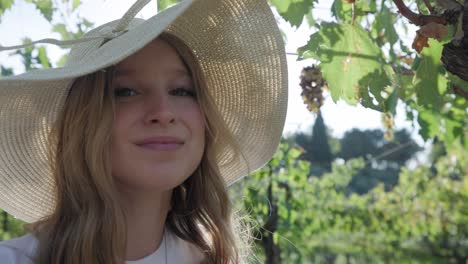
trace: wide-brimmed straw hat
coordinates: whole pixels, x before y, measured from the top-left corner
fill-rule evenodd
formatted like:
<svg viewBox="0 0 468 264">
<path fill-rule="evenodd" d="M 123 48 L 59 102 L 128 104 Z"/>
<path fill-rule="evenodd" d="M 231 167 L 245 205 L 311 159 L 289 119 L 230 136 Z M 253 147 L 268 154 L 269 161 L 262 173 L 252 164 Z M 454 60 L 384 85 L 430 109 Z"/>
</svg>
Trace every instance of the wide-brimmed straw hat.
<svg viewBox="0 0 468 264">
<path fill-rule="evenodd" d="M 186 0 L 155 15 L 147 20 L 133 18 L 150 0 L 138 0 L 121 19 L 107 23 L 88 32 L 79 40 L 61 41 L 45 39 L 31 43 L 73 44 L 66 66 L 60 68 L 37 70 L 0 79 L 0 208 L 27 222 L 32 222 L 50 214 L 54 208 L 54 185 L 50 168 L 47 162 L 48 134 L 63 106 L 69 89 L 75 78 L 116 64 L 145 46 L 163 32 L 168 32 L 180 39 L 191 49 L 199 61 L 209 92 L 226 123 L 239 143 L 248 164 L 241 160 L 220 167 L 221 172 L 227 183 L 230 184 L 267 163 L 277 149 L 284 125 L 287 105 L 287 67 L 283 41 L 275 19 L 266 0 Z M 226 146 L 221 157 L 230 157 L 232 150 Z M 0 47 L 1 50 L 21 48 L 21 46 Z"/>
</svg>

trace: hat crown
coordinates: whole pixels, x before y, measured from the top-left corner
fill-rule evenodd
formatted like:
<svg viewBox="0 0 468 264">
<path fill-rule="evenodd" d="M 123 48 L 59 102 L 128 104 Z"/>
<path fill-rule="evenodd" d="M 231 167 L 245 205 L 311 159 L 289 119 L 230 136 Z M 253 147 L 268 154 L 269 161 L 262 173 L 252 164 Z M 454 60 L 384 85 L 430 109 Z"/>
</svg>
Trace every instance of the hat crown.
<svg viewBox="0 0 468 264">
<path fill-rule="evenodd" d="M 73 64 L 79 64 L 84 62 L 88 59 L 93 57 L 98 50 L 102 49 L 106 44 L 108 42 L 112 41 L 117 38 L 124 34 L 128 31 L 136 27 L 144 22 L 146 20 L 139 18 L 133 18 L 125 31 L 115 31 L 116 26 L 120 21 L 122 19 L 115 20 L 102 25 L 89 31 L 82 36 L 83 39 L 88 38 L 91 40 L 87 41 L 74 44 L 71 49 L 65 64 L 65 66 L 69 66 Z"/>
</svg>

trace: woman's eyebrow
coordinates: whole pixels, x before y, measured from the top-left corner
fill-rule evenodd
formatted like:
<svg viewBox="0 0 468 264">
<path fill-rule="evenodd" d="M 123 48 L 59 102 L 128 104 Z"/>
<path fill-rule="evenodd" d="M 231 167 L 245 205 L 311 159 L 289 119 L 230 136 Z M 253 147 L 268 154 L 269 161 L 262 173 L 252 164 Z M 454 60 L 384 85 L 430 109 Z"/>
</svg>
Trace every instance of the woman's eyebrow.
<svg viewBox="0 0 468 264">
<path fill-rule="evenodd" d="M 182 77 L 187 77 L 191 78 L 192 77 L 190 73 L 185 69 L 181 68 L 176 68 L 172 69 L 168 69 L 168 73 L 171 72 L 172 72 Z"/>
<path fill-rule="evenodd" d="M 185 76 L 190 78 L 192 77 L 190 73 L 185 69 L 181 68 L 175 68 L 171 69 L 166 69 L 167 73 L 174 73 L 182 77 L 186 77 Z M 119 77 L 127 75 L 133 75 L 131 74 L 135 72 L 135 69 L 129 68 L 131 69 L 116 69 L 115 73 L 115 77 Z"/>
<path fill-rule="evenodd" d="M 131 69 L 116 69 L 115 73 L 115 77 L 123 76 L 127 75 L 131 75 L 135 70 L 130 68 Z"/>
</svg>

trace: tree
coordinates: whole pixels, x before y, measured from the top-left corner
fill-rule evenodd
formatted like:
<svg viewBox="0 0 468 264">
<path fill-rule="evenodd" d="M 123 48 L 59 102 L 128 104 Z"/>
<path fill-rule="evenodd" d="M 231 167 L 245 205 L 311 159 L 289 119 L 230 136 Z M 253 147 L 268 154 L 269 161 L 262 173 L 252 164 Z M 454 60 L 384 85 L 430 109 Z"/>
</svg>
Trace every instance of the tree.
<svg viewBox="0 0 468 264">
<path fill-rule="evenodd" d="M 380 183 L 384 183 L 386 189 L 388 190 L 397 184 L 400 170 L 421 148 L 411 137 L 408 131 L 404 130 L 396 131 L 392 141 L 385 140 L 384 131 L 380 130 L 362 130 L 354 129 L 345 133 L 342 139 L 338 139 L 340 152 L 336 154 L 336 157 L 341 158 L 347 161 L 351 159 L 362 158 L 366 161 L 366 165 L 354 175 L 348 188 L 348 192 L 366 193 Z M 333 156 L 328 143 L 330 139 L 326 132 L 326 128 L 319 111 L 313 127 L 313 131 L 312 135 L 307 134 L 300 132 L 292 136 L 291 140 L 304 149 L 304 153 L 299 158 L 311 162 L 309 176 L 321 176 L 331 170 Z"/>
<path fill-rule="evenodd" d="M 315 150 L 311 151 L 312 158 L 311 160 L 324 166 L 327 170 L 331 170 L 331 163 L 333 158 L 330 147 L 328 141 L 328 137 L 326 128 L 321 112 L 319 112 L 315 123 L 313 127 L 312 135 L 310 144 L 315 146 Z"/>
<path fill-rule="evenodd" d="M 320 176 L 324 173 L 330 171 L 332 162 L 334 158 L 329 144 L 329 137 L 327 132 L 327 128 L 324 122 L 321 112 L 319 110 L 317 117 L 313 126 L 312 127 L 312 134 L 306 134 L 301 132 L 294 135 L 293 140 L 297 142 L 300 147 L 304 148 L 305 152 L 298 158 L 311 162 L 311 169 L 310 173 L 313 175 Z"/>
<path fill-rule="evenodd" d="M 390 141 L 386 140 L 384 136 L 384 132 L 380 130 L 362 130 L 354 129 L 347 132 L 340 141 L 341 145 L 341 152 L 339 156 L 346 161 L 351 159 L 362 158 L 366 159 L 366 166 L 354 174 L 348 189 L 349 192 L 366 193 L 379 184 L 383 183 L 387 191 L 398 183 L 398 178 L 401 168 L 421 149 L 406 130 L 400 130 L 395 133 L 394 140 Z"/>
</svg>

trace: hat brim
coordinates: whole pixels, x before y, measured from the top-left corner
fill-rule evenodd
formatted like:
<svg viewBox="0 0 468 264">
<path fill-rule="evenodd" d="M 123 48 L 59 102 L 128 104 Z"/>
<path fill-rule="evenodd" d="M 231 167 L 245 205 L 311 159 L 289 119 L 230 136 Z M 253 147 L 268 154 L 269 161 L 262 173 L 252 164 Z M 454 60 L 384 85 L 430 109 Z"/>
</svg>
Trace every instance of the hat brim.
<svg viewBox="0 0 468 264">
<path fill-rule="evenodd" d="M 165 30 L 184 41 L 193 51 L 200 63 L 210 94 L 227 125 L 239 142 L 248 165 L 242 160 L 224 165 L 220 169 L 228 185 L 266 164 L 277 149 L 284 125 L 287 106 L 287 67 L 283 40 L 267 1 L 251 0 L 196 0 L 192 3 L 187 1 L 168 9 L 137 25 L 124 34 L 107 42 L 96 52 L 80 61 L 73 62 L 62 68 L 32 71 L 21 75 L 0 79 L 0 208 L 27 222 L 35 221 L 51 213 L 54 205 L 53 184 L 45 153 L 48 145 L 47 136 L 54 121 L 61 110 L 71 83 L 76 78 L 117 63 L 141 49 Z M 231 149 L 225 149 L 222 157 L 231 157 Z"/>
</svg>

